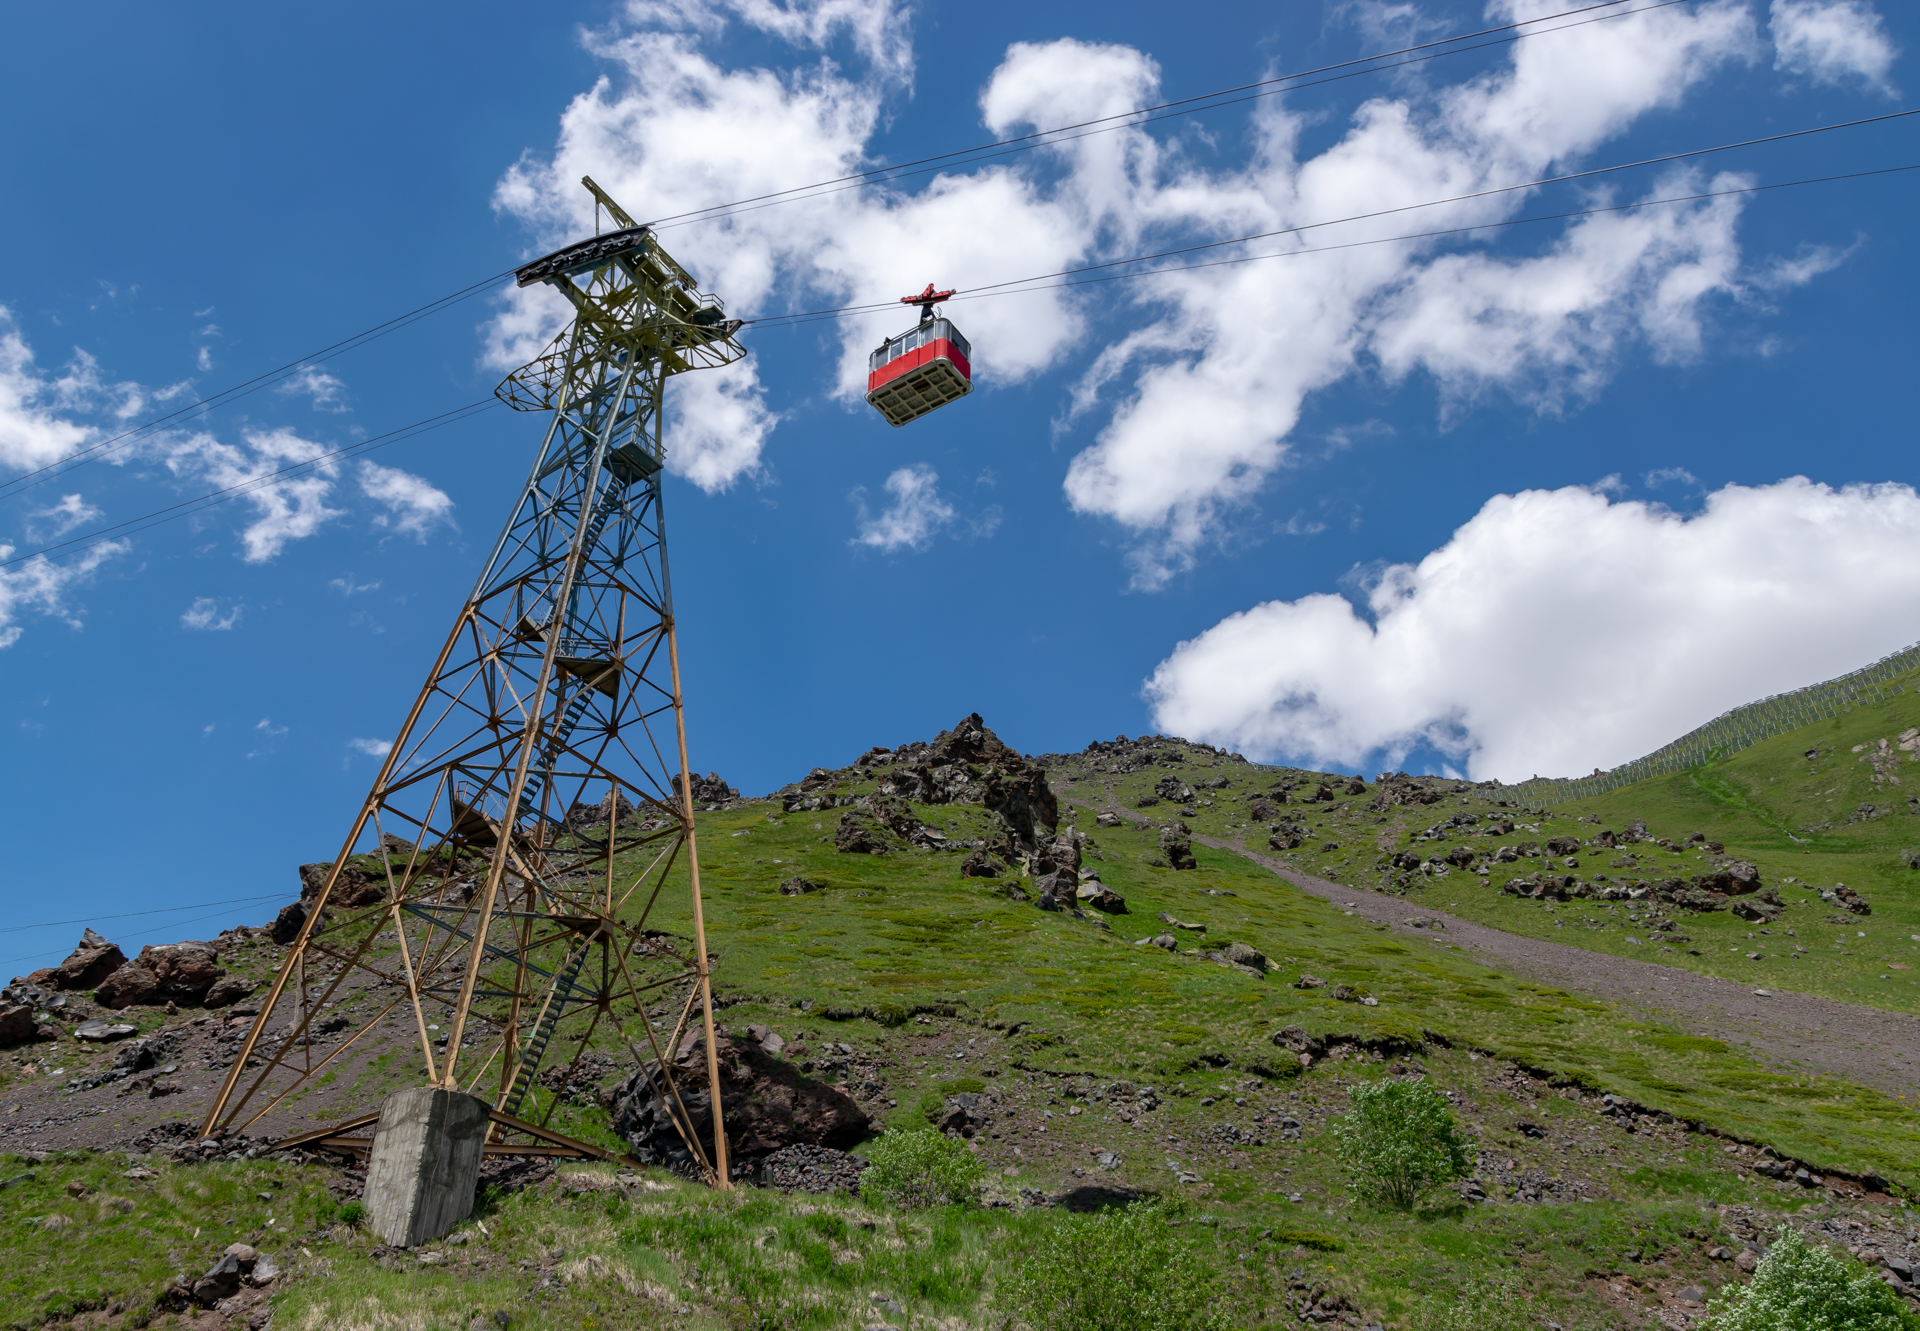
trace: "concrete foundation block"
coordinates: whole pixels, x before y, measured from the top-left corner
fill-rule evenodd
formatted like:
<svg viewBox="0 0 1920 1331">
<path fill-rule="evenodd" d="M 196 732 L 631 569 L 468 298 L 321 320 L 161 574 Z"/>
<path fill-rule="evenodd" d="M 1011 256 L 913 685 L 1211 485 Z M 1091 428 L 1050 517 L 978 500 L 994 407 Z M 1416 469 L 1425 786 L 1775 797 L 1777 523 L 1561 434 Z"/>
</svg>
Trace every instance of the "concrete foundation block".
<svg viewBox="0 0 1920 1331">
<path fill-rule="evenodd" d="M 419 1087 L 393 1093 L 383 1103 L 373 1142 L 363 1198 L 368 1226 L 390 1245 L 412 1247 L 438 1239 L 472 1210 L 489 1120 L 489 1103 L 470 1095 L 435 1087 Z"/>
</svg>

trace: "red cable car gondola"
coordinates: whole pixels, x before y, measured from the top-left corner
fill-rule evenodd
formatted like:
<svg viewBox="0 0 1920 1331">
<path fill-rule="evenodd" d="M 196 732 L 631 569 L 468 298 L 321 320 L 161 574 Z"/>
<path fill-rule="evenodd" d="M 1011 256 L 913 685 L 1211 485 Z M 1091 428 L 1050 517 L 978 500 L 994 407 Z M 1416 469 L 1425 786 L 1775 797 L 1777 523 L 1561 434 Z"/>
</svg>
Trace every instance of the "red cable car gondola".
<svg viewBox="0 0 1920 1331">
<path fill-rule="evenodd" d="M 933 305 L 954 295 L 953 290 L 935 292 L 931 282 L 920 296 L 901 298 L 901 303 L 919 305 L 922 314 L 918 326 L 886 341 L 870 356 L 868 400 L 893 426 L 900 427 L 972 392 L 969 343 L 948 319 L 934 316 Z"/>
</svg>

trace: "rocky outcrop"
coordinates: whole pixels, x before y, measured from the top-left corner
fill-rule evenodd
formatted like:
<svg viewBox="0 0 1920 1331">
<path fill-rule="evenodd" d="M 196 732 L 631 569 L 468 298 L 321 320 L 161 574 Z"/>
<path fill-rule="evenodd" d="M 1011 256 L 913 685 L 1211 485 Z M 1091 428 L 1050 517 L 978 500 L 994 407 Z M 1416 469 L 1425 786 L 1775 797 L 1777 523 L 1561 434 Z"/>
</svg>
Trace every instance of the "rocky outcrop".
<svg viewBox="0 0 1920 1331">
<path fill-rule="evenodd" d="M 330 907 L 353 909 L 377 903 L 385 896 L 385 873 L 372 856 L 357 856 L 348 860 L 342 868 L 328 901 Z M 299 865 L 298 872 L 301 884 L 300 900 L 310 908 L 325 885 L 334 866 L 332 861 Z M 375 860 L 374 864 L 366 864 L 366 860 Z"/>
<path fill-rule="evenodd" d="M 225 973 L 218 965 L 215 950 L 205 943 L 184 942 L 166 945 L 146 945 L 135 959 L 115 971 L 97 988 L 96 997 L 103 1006 L 113 1009 L 175 1002 L 185 1004 L 199 1004 Z"/>
<path fill-rule="evenodd" d="M 1176 823 L 1162 829 L 1159 836 L 1161 853 L 1169 866 L 1177 870 L 1190 870 L 1198 867 L 1191 847 L 1190 834 L 1184 823 Z"/>
<path fill-rule="evenodd" d="M 798 1144 L 844 1149 L 865 1139 L 871 1128 L 869 1117 L 852 1099 L 833 1087 L 806 1077 L 750 1037 L 721 1037 L 719 1065 L 729 1156 L 743 1162 Z M 613 1096 L 613 1126 L 639 1159 L 690 1174 L 697 1171 L 685 1138 L 690 1135 L 711 1152 L 712 1111 L 705 1070 L 705 1042 L 698 1031 L 684 1038 L 673 1061 L 682 1112 L 665 1089 L 657 1063 L 650 1063 L 622 1082 Z"/>
<path fill-rule="evenodd" d="M 702 777 L 696 773 L 691 776 L 689 783 L 694 804 L 698 808 L 705 809 L 722 805 L 739 799 L 739 791 L 731 787 L 714 772 Z M 676 804 L 681 797 L 681 777 L 676 773 L 672 779 L 672 791 Z"/>
<path fill-rule="evenodd" d="M 93 989 L 127 962 L 119 947 L 88 928 L 71 954 L 57 966 L 37 971 L 28 977 L 28 983 L 61 992 Z"/>
<path fill-rule="evenodd" d="M 1867 916 L 1871 914 L 1871 907 L 1867 899 L 1842 883 L 1836 883 L 1833 888 L 1820 890 L 1820 898 L 1827 903 L 1839 906 L 1856 915 Z"/>
</svg>

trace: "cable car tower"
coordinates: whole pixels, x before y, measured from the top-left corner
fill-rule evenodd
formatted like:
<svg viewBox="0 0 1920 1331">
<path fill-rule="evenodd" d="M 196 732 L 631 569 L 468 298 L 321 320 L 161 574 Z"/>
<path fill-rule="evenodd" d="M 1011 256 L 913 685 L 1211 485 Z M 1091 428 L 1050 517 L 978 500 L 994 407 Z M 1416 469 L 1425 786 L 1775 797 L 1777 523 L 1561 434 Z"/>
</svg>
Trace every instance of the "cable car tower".
<svg viewBox="0 0 1920 1331">
<path fill-rule="evenodd" d="M 418 1057 L 426 1084 L 478 1095 L 492 1104 L 488 1153 L 608 1155 L 553 1130 L 526 1105 L 541 1064 L 585 1053 L 597 1035 L 654 1069 L 696 1171 L 721 1188 L 729 1185 L 684 718 L 662 507 L 663 393 L 669 376 L 739 360 L 738 322 L 589 178 L 582 181 L 622 229 L 578 242 L 519 268 L 518 285 L 547 284 L 572 304 L 575 318 L 538 358 L 506 378 L 495 393 L 514 409 L 548 414 L 545 438 L 509 518 L 380 768 L 202 1124 L 203 1137 L 246 1130 L 350 1054 L 400 1033 Z M 286 1141 L 364 1150 L 379 1109 Z M 674 1057 L 697 1020 L 706 1035 L 705 1085 L 674 1085 Z M 668 878 L 685 865 L 691 912 L 664 929 Z M 711 1140 L 694 1129 L 710 1116 Z"/>
</svg>

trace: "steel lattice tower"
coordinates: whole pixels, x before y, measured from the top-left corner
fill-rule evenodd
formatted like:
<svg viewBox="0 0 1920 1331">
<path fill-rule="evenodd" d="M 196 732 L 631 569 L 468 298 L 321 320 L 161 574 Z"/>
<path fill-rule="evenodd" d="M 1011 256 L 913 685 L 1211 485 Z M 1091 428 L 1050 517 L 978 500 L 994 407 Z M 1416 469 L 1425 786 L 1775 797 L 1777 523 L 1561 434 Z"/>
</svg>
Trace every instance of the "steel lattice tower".
<svg viewBox="0 0 1920 1331">
<path fill-rule="evenodd" d="M 489 1150 L 605 1154 L 519 1114 L 548 1049 L 582 1055 L 596 1035 L 616 1035 L 637 1061 L 659 1067 L 682 1137 L 701 1172 L 724 1188 L 728 1177 L 662 496 L 664 386 L 670 375 L 738 360 L 737 322 L 589 178 L 583 182 L 623 229 L 572 245 L 517 270 L 521 287 L 544 281 L 574 305 L 574 321 L 537 359 L 505 379 L 496 394 L 516 409 L 549 413 L 545 440 L 505 527 L 404 722 L 202 1125 L 203 1136 L 245 1129 L 313 1081 L 391 1015 L 412 1019 L 426 1081 L 493 1100 Z M 671 1082 L 675 1051 L 696 1015 L 705 1028 L 705 1091 L 711 1097 L 713 1140 L 698 1140 L 682 1089 Z M 684 860 L 691 891 L 692 939 L 647 928 L 670 874 Z M 378 1110 L 293 1140 L 356 1148 Z M 340 1023 L 349 975 L 373 981 L 377 1012 Z M 673 1018 L 657 1029 L 647 1007 L 664 1001 Z M 434 1010 L 451 1010 L 445 1035 L 432 1034 Z"/>
</svg>

